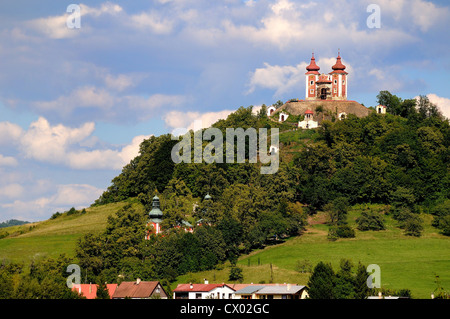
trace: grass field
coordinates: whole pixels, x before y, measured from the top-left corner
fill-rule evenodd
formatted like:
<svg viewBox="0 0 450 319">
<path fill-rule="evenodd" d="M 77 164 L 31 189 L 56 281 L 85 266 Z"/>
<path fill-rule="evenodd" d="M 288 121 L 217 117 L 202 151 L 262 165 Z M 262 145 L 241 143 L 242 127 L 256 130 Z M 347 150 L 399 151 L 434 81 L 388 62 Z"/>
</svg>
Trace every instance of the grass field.
<svg viewBox="0 0 450 319">
<path fill-rule="evenodd" d="M 96 207 L 87 208 L 85 214 L 63 215 L 55 219 L 29 224 L 5 228 L 0 231 L 6 231 L 11 234 L 10 236 L 0 239 L 0 260 L 7 259 L 16 262 L 23 262 L 27 264 L 33 259 L 45 256 L 55 257 L 63 253 L 71 257 L 74 256 L 77 239 L 89 232 L 100 232 L 105 229 L 108 216 L 114 213 L 127 203 L 123 202 Z"/>
</svg>

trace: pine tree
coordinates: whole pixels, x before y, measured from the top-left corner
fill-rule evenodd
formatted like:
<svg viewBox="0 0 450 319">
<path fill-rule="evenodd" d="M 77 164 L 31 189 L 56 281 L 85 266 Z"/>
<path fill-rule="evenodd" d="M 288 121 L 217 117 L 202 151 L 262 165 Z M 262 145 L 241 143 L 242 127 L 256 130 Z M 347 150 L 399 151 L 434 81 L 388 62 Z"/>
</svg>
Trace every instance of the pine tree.
<svg viewBox="0 0 450 319">
<path fill-rule="evenodd" d="M 310 277 L 307 285 L 309 297 L 312 299 L 334 299 L 333 287 L 334 283 L 334 272 L 330 264 L 326 264 L 323 262 L 319 262 L 315 267 Z"/>
</svg>

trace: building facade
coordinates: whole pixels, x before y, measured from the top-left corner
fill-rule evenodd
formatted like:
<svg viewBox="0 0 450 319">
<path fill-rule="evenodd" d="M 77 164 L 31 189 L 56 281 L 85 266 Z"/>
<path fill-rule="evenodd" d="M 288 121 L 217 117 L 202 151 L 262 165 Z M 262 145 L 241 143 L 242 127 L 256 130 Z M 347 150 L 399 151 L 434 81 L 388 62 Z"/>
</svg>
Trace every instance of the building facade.
<svg viewBox="0 0 450 319">
<path fill-rule="evenodd" d="M 336 62 L 332 67 L 332 71 L 327 74 L 323 73 L 319 73 L 320 67 L 316 64 L 314 54 L 313 54 L 310 63 L 306 68 L 307 72 L 305 73 L 306 79 L 306 83 L 305 100 L 309 101 L 314 100 L 347 100 L 348 74 L 345 70 L 346 66 L 342 62 L 339 52 Z"/>
</svg>

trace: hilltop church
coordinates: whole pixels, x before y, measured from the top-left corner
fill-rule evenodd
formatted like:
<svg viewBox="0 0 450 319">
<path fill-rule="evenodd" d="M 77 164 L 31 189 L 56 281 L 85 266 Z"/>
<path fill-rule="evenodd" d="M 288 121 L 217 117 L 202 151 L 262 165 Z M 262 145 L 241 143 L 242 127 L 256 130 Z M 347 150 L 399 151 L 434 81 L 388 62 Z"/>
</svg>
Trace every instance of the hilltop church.
<svg viewBox="0 0 450 319">
<path fill-rule="evenodd" d="M 290 100 L 277 109 L 274 105 L 268 108 L 268 116 L 278 116 L 278 122 L 284 122 L 291 116 L 302 116 L 296 127 L 305 129 L 314 128 L 319 126 L 323 120 L 341 120 L 346 118 L 350 113 L 360 117 L 368 116 L 370 110 L 359 103 L 351 100 L 347 100 L 348 90 L 348 72 L 345 71 L 346 67 L 343 63 L 339 51 L 336 62 L 332 67 L 332 71 L 328 73 L 319 73 L 320 67 L 316 64 L 316 60 L 313 52 L 310 63 L 306 68 L 305 79 L 305 100 L 300 100 L 294 99 Z"/>
</svg>

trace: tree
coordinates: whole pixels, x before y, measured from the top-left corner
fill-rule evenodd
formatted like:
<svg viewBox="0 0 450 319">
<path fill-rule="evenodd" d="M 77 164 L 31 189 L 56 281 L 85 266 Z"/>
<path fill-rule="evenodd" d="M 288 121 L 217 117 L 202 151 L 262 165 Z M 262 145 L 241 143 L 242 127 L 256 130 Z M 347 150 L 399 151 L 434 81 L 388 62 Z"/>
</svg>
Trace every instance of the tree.
<svg viewBox="0 0 450 319">
<path fill-rule="evenodd" d="M 314 267 L 313 273 L 311 275 L 307 284 L 309 297 L 312 299 L 334 299 L 334 292 L 333 288 L 334 282 L 334 272 L 330 264 L 327 264 L 321 261 Z"/>
<path fill-rule="evenodd" d="M 238 267 L 234 264 L 230 269 L 229 277 L 228 280 L 232 281 L 236 281 L 243 282 L 244 278 L 242 268 Z"/>
<path fill-rule="evenodd" d="M 423 229 L 423 220 L 416 214 L 409 214 L 403 225 L 405 235 L 410 236 L 420 237 L 422 233 Z"/>
<path fill-rule="evenodd" d="M 384 223 L 383 216 L 381 213 L 377 213 L 370 210 L 368 211 L 363 211 L 360 216 L 356 219 L 357 225 L 357 229 L 361 231 L 365 231 L 372 230 L 377 231 L 386 229 L 385 228 Z"/>
<path fill-rule="evenodd" d="M 368 286 L 367 285 L 367 279 L 369 275 L 367 271 L 367 267 L 360 263 L 358 263 L 358 265 L 354 282 L 355 299 L 366 299 L 369 294 L 370 290 Z"/>
<path fill-rule="evenodd" d="M 354 281 L 352 273 L 353 263 L 348 259 L 340 259 L 340 267 L 339 271 L 335 274 L 334 288 L 333 293 L 336 299 L 354 299 L 355 295 L 354 286 Z"/>
<path fill-rule="evenodd" d="M 106 282 L 100 281 L 97 286 L 96 299 L 110 299 L 110 296 L 107 287 Z"/>
<path fill-rule="evenodd" d="M 401 98 L 397 97 L 397 96 L 392 94 L 388 91 L 380 91 L 378 95 L 377 96 L 377 101 L 378 103 L 387 107 L 387 112 L 388 112 L 395 115 L 400 115 L 401 112 L 400 107 L 402 102 Z"/>
</svg>

